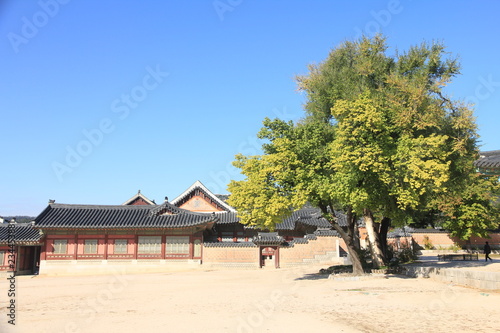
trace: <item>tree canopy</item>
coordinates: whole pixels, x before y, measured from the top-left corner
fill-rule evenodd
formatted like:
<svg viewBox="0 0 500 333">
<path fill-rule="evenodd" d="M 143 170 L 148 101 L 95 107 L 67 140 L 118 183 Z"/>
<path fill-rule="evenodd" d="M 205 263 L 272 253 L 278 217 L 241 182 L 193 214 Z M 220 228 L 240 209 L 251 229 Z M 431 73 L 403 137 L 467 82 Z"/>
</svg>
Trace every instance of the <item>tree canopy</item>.
<svg viewBox="0 0 500 333">
<path fill-rule="evenodd" d="M 353 224 L 356 215 L 363 216 L 367 226 L 374 263 L 381 266 L 385 259 L 380 249 L 377 220 L 402 224 L 412 218 L 412 213 L 439 209 L 447 219 L 446 226 L 458 236 L 466 239 L 472 235 L 484 235 L 484 229 L 495 227 L 495 219 L 498 215 L 488 194 L 499 184 L 493 180 L 477 176 L 473 164 L 478 155 L 476 125 L 470 107 L 446 96 L 443 90 L 459 72 L 460 68 L 457 60 L 446 53 L 441 43 L 423 43 L 395 56 L 387 55 L 386 39 L 379 35 L 371 39 L 365 38 L 352 42 L 348 41 L 333 49 L 325 61 L 309 67 L 309 74 L 297 78 L 299 89 L 305 93 L 307 98 L 305 105 L 306 117 L 297 123 L 266 119 L 258 137 L 267 141 L 263 144 L 264 154 L 259 156 L 237 156 L 234 163 L 247 178 L 241 181 L 233 181 L 229 184 L 230 204 L 237 208 L 242 222 L 269 229 L 307 201 L 319 208 L 344 239 L 354 258 L 353 226 L 343 230 L 336 222 L 335 210 L 340 209 L 348 213 L 349 219 Z"/>
</svg>

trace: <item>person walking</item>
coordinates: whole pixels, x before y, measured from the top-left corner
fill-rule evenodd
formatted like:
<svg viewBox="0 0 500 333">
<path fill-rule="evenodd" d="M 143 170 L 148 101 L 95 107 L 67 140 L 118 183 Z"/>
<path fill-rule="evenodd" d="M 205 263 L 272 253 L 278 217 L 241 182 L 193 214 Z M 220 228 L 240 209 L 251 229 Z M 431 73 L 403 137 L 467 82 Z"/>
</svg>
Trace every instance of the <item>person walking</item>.
<svg viewBox="0 0 500 333">
<path fill-rule="evenodd" d="M 491 248 L 488 242 L 486 241 L 484 248 L 485 260 L 486 262 L 489 258 L 492 262 L 492 260 L 489 256 L 489 255 L 491 252 Z"/>
</svg>

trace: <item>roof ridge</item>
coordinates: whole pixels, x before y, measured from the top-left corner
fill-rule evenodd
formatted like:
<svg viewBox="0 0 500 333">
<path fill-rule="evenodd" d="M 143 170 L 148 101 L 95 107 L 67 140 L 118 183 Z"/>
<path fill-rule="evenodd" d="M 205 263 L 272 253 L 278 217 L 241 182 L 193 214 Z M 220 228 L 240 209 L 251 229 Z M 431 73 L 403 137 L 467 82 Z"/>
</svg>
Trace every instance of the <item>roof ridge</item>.
<svg viewBox="0 0 500 333">
<path fill-rule="evenodd" d="M 76 207 L 85 208 L 95 208 L 99 207 L 108 208 L 131 209 L 150 209 L 154 207 L 157 207 L 159 205 L 150 206 L 152 205 L 117 205 L 95 204 L 76 204 L 56 203 L 52 203 L 48 206 L 54 208 L 78 208 Z"/>
<path fill-rule="evenodd" d="M 154 201 L 149 199 L 145 196 L 142 194 L 140 190 L 138 190 L 138 193 L 133 196 L 129 199 L 125 201 L 122 205 L 127 205 L 135 200 L 135 199 L 140 198 L 147 202 L 150 205 L 155 205 Z"/>
<path fill-rule="evenodd" d="M 229 205 L 219 198 L 217 196 L 198 180 L 193 184 L 181 194 L 171 201 L 171 203 L 175 205 L 177 202 L 182 200 L 183 199 L 197 188 L 199 188 L 207 194 L 216 202 L 222 207 L 226 209 L 231 212 L 236 212 L 236 211 L 233 207 Z"/>
</svg>

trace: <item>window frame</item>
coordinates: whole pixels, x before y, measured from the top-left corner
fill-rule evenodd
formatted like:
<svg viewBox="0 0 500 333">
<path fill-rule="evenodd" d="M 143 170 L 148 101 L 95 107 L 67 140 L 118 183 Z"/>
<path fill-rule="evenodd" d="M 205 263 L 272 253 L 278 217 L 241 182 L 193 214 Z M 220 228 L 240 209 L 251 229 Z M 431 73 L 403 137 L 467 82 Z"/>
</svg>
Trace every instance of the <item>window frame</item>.
<svg viewBox="0 0 500 333">
<path fill-rule="evenodd" d="M 166 256 L 173 255 L 189 255 L 190 253 L 190 236 L 166 236 L 166 239 L 165 244 L 166 242 L 165 250 Z M 183 240 L 183 242 L 178 242 L 179 240 Z"/>
<path fill-rule="evenodd" d="M 84 239 L 84 246 L 83 253 L 86 254 L 98 254 L 98 240 L 96 239 Z"/>
<path fill-rule="evenodd" d="M 202 254 L 202 240 L 198 238 L 193 241 L 193 258 L 201 258 Z"/>
<path fill-rule="evenodd" d="M 138 236 L 138 242 L 137 253 L 140 254 L 161 254 L 162 240 L 162 236 Z M 151 242 L 154 238 L 155 242 Z M 150 242 L 146 242 L 146 240 L 150 240 Z"/>
<path fill-rule="evenodd" d="M 126 239 L 115 239 L 113 245 L 113 254 L 128 254 L 128 240 Z"/>
<path fill-rule="evenodd" d="M 66 239 L 54 239 L 52 245 L 53 249 L 52 253 L 55 254 L 67 254 L 68 252 L 68 240 Z M 61 250 L 65 249 L 64 250 L 64 251 Z M 64 249 L 63 247 L 64 245 Z"/>
</svg>

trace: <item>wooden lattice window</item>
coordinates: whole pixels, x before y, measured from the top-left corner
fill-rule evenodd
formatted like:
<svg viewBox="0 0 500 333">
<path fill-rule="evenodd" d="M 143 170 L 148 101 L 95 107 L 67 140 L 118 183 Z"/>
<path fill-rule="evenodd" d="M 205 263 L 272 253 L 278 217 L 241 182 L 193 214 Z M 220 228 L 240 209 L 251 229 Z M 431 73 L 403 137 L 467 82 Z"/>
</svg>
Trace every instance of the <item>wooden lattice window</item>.
<svg viewBox="0 0 500 333">
<path fill-rule="evenodd" d="M 189 254 L 189 236 L 167 236 L 166 239 L 166 253 L 169 254 Z"/>
<path fill-rule="evenodd" d="M 88 239 L 84 240 L 84 253 L 87 254 L 97 254 L 97 246 L 98 242 L 97 239 Z"/>
<path fill-rule="evenodd" d="M 139 236 L 138 249 L 138 253 L 141 254 L 161 254 L 161 236 Z"/>
<path fill-rule="evenodd" d="M 127 254 L 128 252 L 127 247 L 128 241 L 125 239 L 118 239 L 114 240 L 114 254 Z"/>
<path fill-rule="evenodd" d="M 53 253 L 56 254 L 66 254 L 67 252 L 67 242 L 69 242 L 65 239 L 55 239 L 53 243 Z"/>
<path fill-rule="evenodd" d="M 193 257 L 199 258 L 200 256 L 201 258 L 201 241 L 200 239 L 196 239 L 194 240 L 194 244 L 193 246 L 194 250 Z"/>
</svg>

